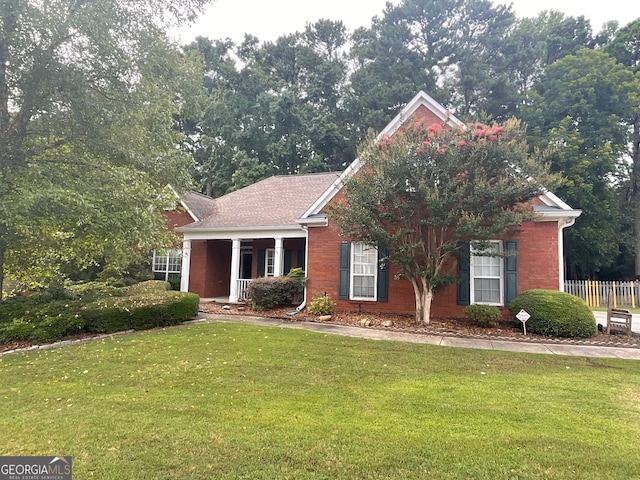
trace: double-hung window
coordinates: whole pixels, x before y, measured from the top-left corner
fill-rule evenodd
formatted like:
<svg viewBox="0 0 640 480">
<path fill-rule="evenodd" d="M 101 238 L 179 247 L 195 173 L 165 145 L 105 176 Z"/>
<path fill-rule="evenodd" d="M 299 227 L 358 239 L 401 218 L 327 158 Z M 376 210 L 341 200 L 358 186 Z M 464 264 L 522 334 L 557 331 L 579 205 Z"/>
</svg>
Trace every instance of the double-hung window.
<svg viewBox="0 0 640 480">
<path fill-rule="evenodd" d="M 173 249 L 173 250 L 162 251 L 154 250 L 152 264 L 152 271 L 156 274 L 155 277 L 168 282 L 172 276 L 181 274 L 182 256 L 182 251 Z"/>
<path fill-rule="evenodd" d="M 270 276 L 274 276 L 275 272 L 275 249 L 271 248 L 265 249 L 265 276 L 269 277 Z"/>
<path fill-rule="evenodd" d="M 387 249 L 383 244 L 377 248 L 356 242 L 341 242 L 339 252 L 338 298 L 342 300 L 387 302 L 389 297 L 388 286 L 389 271 L 387 263 L 383 259 L 387 258 Z"/>
<path fill-rule="evenodd" d="M 504 305 L 504 263 L 502 255 L 502 242 L 498 241 L 491 241 L 488 249 L 481 251 L 475 251 L 472 244 L 471 248 L 470 267 L 471 268 L 470 283 L 471 304 Z"/>
<path fill-rule="evenodd" d="M 376 248 L 367 245 L 363 243 L 352 243 L 351 250 L 351 279 L 350 286 L 351 284 L 350 298 L 353 300 L 377 300 L 377 294 L 376 287 L 378 278 L 378 252 Z"/>
</svg>

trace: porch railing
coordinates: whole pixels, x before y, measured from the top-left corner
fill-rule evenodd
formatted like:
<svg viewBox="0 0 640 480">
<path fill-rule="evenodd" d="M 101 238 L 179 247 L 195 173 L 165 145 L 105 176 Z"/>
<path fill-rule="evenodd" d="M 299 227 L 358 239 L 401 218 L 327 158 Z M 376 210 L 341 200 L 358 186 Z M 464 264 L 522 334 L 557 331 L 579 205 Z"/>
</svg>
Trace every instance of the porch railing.
<svg viewBox="0 0 640 480">
<path fill-rule="evenodd" d="M 238 279 L 238 300 L 241 301 L 245 301 L 249 299 L 246 296 L 246 289 L 249 284 L 252 280 L 250 279 Z"/>
<path fill-rule="evenodd" d="M 565 292 L 579 297 L 586 301 L 590 307 L 607 307 L 608 292 L 613 291 L 613 306 L 616 307 L 622 306 L 635 308 L 640 302 L 640 281 L 634 281 L 625 282 L 621 281 L 602 281 L 574 280 L 572 281 L 565 281 Z"/>
</svg>

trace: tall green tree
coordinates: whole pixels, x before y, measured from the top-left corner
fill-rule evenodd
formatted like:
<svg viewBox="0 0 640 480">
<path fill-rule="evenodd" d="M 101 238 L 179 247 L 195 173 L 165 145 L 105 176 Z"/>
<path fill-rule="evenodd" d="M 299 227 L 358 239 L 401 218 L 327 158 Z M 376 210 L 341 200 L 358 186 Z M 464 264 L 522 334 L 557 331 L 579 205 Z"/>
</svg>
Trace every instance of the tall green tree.
<svg viewBox="0 0 640 480">
<path fill-rule="evenodd" d="M 635 252 L 634 273 L 636 277 L 640 277 L 640 103 L 638 99 L 640 92 L 637 93 L 635 108 L 630 109 L 629 116 L 624 120 L 631 130 L 630 147 L 628 153 L 631 160 L 628 170 L 628 191 L 626 199 L 633 213 L 633 227 L 634 235 L 633 248 Z M 624 65 L 635 74 L 636 79 L 640 85 L 640 19 L 637 19 L 615 33 L 611 42 L 605 45 L 605 51 L 612 55 L 620 63 Z"/>
<path fill-rule="evenodd" d="M 511 7 L 494 6 L 487 0 L 405 0 L 397 5 L 387 4 L 382 17 L 374 19 L 370 28 L 356 30 L 351 55 L 357 67 L 351 77 L 352 95 L 349 100 L 354 116 L 353 123 L 361 132 L 370 127 L 381 129 L 396 114 L 404 103 L 418 90 L 428 91 L 446 105 L 463 114 L 485 111 L 497 118 L 505 118 L 513 111 L 516 100 L 504 57 L 505 40 L 515 20 Z"/>
<path fill-rule="evenodd" d="M 512 88 L 513 82 L 506 68 L 505 48 L 508 35 L 515 21 L 515 16 L 510 7 L 500 5 L 494 6 L 489 0 L 465 0 L 458 9 L 453 34 L 454 49 L 450 58 L 450 69 L 452 73 L 443 79 L 444 86 L 452 91 L 452 105 L 460 115 L 466 116 L 480 112 L 485 112 L 495 119 L 504 120 L 514 113 L 516 99 L 515 92 Z"/>
<path fill-rule="evenodd" d="M 344 54 L 348 37 L 345 26 L 340 22 L 321 20 L 307 26 L 304 31 L 279 37 L 276 41 L 261 43 L 256 37 L 247 36 L 239 47 L 228 41 L 200 39 L 186 47 L 186 51 L 199 51 L 204 59 L 204 84 L 207 90 L 204 114 L 194 120 L 195 130 L 191 147 L 197 162 L 196 173 L 206 193 L 216 196 L 244 186 L 247 181 L 260 179 L 273 174 L 291 174 L 342 169 L 353 159 L 356 141 L 345 126 L 343 91 L 347 78 L 347 66 Z"/>
<path fill-rule="evenodd" d="M 568 181 L 557 189 L 557 193 L 575 208 L 583 209 L 583 214 L 566 234 L 567 267 L 572 278 L 593 278 L 600 269 L 611 264 L 617 257 L 621 214 L 616 196 L 616 186 L 625 179 L 625 156 L 628 150 L 630 120 L 636 111 L 639 99 L 638 80 L 631 71 L 604 52 L 582 49 L 575 54 L 566 56 L 547 67 L 543 79 L 537 84 L 530 107 L 523 109 L 523 117 L 528 122 L 531 142 L 541 147 L 551 146 L 556 150 L 551 157 L 553 170 L 564 175 Z"/>
<path fill-rule="evenodd" d="M 105 257 L 114 264 L 126 263 L 134 251 L 162 241 L 161 188 L 169 182 L 180 188 L 188 184 L 188 159 L 175 148 L 181 139 L 174 129 L 174 115 L 187 106 L 197 72 L 193 64 L 180 56 L 163 32 L 167 26 L 193 19 L 206 0 L 144 0 L 129 2 L 115 0 L 53 0 L 47 1 L 5 0 L 0 3 L 0 286 L 6 273 L 24 279 L 36 279 L 57 272 L 62 264 L 73 262 L 83 266 Z"/>
<path fill-rule="evenodd" d="M 542 78 L 546 67 L 563 57 L 570 54 L 575 54 L 579 49 L 589 47 L 593 42 L 590 22 L 583 17 L 568 17 L 560 12 L 552 10 L 542 12 L 535 17 L 518 19 L 506 38 L 502 51 L 504 55 L 505 70 L 516 88 L 517 94 L 518 107 L 529 103 L 529 97 L 534 87 Z"/>
<path fill-rule="evenodd" d="M 241 86 L 243 80 L 238 70 L 235 55 L 236 44 L 229 40 L 212 40 L 200 36 L 190 44 L 183 47 L 184 53 L 200 55 L 202 66 L 204 94 L 199 98 L 201 107 L 197 112 L 197 116 L 190 118 L 180 118 L 179 127 L 186 134 L 182 148 L 194 157 L 193 178 L 204 194 L 215 197 L 222 195 L 233 189 L 233 176 L 239 157 L 247 155 L 238 148 L 238 139 L 241 132 L 241 114 L 248 111 L 248 100 Z"/>
<path fill-rule="evenodd" d="M 347 98 L 348 108 L 351 115 L 350 124 L 362 140 L 368 129 L 381 130 L 398 112 L 404 103 L 420 90 L 428 91 L 436 96 L 436 76 L 432 70 L 445 53 L 451 51 L 445 31 L 448 24 L 449 12 L 453 9 L 457 0 L 447 0 L 440 2 L 430 2 L 434 7 L 429 17 L 421 14 L 421 5 L 407 5 L 408 13 L 399 6 L 386 5 L 383 17 L 373 17 L 371 28 L 361 28 L 355 31 L 352 37 L 353 41 L 350 56 L 355 65 L 355 69 L 350 77 L 351 90 Z M 409 19 L 416 19 L 421 24 L 414 24 Z"/>
<path fill-rule="evenodd" d="M 488 241 L 516 228 L 521 222 L 534 219 L 533 210 L 527 202 L 543 190 L 543 185 L 550 185 L 553 179 L 548 175 L 544 163 L 529 155 L 523 129 L 517 121 L 511 120 L 502 125 L 471 125 L 465 129 L 450 128 L 439 124 L 399 132 L 379 142 L 371 133 L 360 149 L 361 169 L 344 183 L 344 198 L 330 213 L 341 234 L 375 247 L 384 246 L 387 251 L 386 261 L 399 267 L 399 277 L 408 279 L 413 285 L 416 303 L 416 322 L 429 324 L 431 303 L 434 293 L 455 280 L 452 260 L 461 254 L 459 242 L 474 242 L 479 250 L 486 250 Z"/>
</svg>

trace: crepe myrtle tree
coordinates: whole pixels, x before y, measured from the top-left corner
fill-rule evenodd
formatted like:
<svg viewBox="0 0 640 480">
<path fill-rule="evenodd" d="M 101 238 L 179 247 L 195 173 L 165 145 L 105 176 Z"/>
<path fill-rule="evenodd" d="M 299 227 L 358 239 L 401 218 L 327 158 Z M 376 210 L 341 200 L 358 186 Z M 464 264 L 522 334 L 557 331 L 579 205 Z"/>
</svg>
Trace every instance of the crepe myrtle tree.
<svg viewBox="0 0 640 480">
<path fill-rule="evenodd" d="M 396 277 L 410 280 L 414 288 L 416 307 L 415 322 L 429 324 L 432 298 L 442 288 L 455 282 L 453 259 L 464 255 L 463 242 L 474 242 L 474 248 L 480 255 L 490 247 L 488 241 L 518 229 L 522 222 L 536 219 L 530 201 L 544 191 L 544 186 L 554 185 L 558 179 L 550 174 L 542 154 L 529 155 L 524 129 L 517 120 L 510 120 L 502 125 L 470 124 L 452 128 L 447 123 L 425 126 L 417 123 L 396 133 L 392 137 L 376 138 L 371 132 L 359 149 L 360 170 L 345 182 L 343 198 L 331 208 L 329 214 L 336 223 L 339 234 L 372 246 L 385 245 L 388 253 L 384 261 L 400 267 Z"/>
</svg>

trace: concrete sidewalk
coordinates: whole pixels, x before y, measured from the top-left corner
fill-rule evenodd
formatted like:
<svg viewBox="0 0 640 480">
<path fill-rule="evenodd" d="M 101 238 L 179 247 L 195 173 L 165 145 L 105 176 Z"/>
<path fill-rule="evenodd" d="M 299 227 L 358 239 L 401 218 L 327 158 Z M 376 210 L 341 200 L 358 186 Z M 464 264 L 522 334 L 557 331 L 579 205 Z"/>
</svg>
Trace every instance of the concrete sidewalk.
<svg viewBox="0 0 640 480">
<path fill-rule="evenodd" d="M 277 327 L 309 330 L 323 333 L 376 340 L 400 341 L 451 347 L 458 347 L 528 353 L 550 354 L 592 357 L 630 359 L 640 360 L 640 347 L 617 347 L 583 344 L 572 344 L 568 342 L 549 342 L 543 343 L 523 341 L 513 341 L 498 339 L 459 337 L 441 335 L 409 333 L 370 328 L 301 321 L 290 321 L 269 318 L 248 316 L 210 314 L 201 312 L 200 318 L 190 323 L 198 323 L 214 321 L 219 322 L 242 323 Z"/>
</svg>

